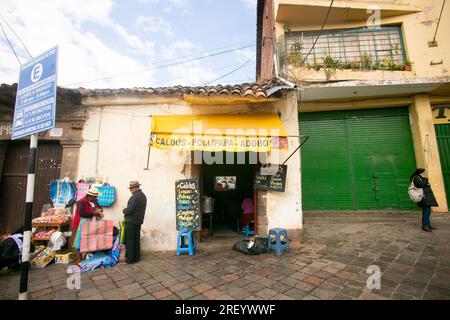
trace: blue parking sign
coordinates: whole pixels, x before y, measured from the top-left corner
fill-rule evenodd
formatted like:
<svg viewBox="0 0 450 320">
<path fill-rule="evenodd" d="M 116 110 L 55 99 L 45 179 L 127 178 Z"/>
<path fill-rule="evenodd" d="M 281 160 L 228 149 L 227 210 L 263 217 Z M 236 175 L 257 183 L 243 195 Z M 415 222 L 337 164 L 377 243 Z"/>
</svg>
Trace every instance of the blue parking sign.
<svg viewBox="0 0 450 320">
<path fill-rule="evenodd" d="M 37 57 L 21 66 L 18 86 L 17 90 L 15 108 L 12 132 L 12 140 L 27 136 L 53 128 L 55 124 L 56 96 L 57 90 L 57 68 L 58 48 L 55 47 Z"/>
</svg>

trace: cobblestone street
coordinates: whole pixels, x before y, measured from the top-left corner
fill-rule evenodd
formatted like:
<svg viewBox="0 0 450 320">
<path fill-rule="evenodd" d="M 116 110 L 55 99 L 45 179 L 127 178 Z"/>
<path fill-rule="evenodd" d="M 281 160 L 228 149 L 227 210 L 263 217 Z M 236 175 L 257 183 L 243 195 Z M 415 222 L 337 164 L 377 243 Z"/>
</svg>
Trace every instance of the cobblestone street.
<svg viewBox="0 0 450 320">
<path fill-rule="evenodd" d="M 433 223 L 439 229 L 431 233 L 424 233 L 420 227 L 420 212 L 401 214 L 365 214 L 350 217 L 342 214 L 306 214 L 303 244 L 294 246 L 291 254 L 280 257 L 269 254 L 249 256 L 231 250 L 234 239 L 228 239 L 221 245 L 209 246 L 200 242 L 200 250 L 193 256 L 175 256 L 175 252 L 145 254 L 139 264 L 129 265 L 120 264 L 107 270 L 99 270 L 83 274 L 81 280 L 81 290 L 68 290 L 66 286 L 67 277 L 64 265 L 52 265 L 44 269 L 32 270 L 30 276 L 31 299 L 133 299 L 144 300 L 167 299 L 248 299 L 450 299 L 450 219 L 448 215 L 433 215 Z M 0 299 L 17 299 L 19 275 L 1 274 L 0 279 Z M 370 290 L 365 287 L 368 276 L 366 272 L 368 265 L 377 265 L 382 269 L 381 290 Z"/>
</svg>

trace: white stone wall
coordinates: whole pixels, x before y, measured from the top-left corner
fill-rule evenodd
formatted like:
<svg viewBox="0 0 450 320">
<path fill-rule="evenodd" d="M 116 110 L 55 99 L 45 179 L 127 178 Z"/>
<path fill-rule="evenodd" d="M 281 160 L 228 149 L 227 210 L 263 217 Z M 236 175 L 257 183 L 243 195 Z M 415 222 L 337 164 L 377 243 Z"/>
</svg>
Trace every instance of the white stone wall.
<svg viewBox="0 0 450 320">
<path fill-rule="evenodd" d="M 80 152 L 78 179 L 93 177 L 107 178 L 109 183 L 117 188 L 117 200 L 113 206 L 105 209 L 106 218 L 114 220 L 117 226 L 122 217 L 122 211 L 131 195 L 127 187 L 130 180 L 139 180 L 142 184 L 142 190 L 147 195 L 148 203 L 145 220 L 142 229 L 142 240 L 141 244 L 143 251 L 162 251 L 175 250 L 177 233 L 175 225 L 175 180 L 189 178 L 189 171 L 185 168 L 184 161 L 172 162 L 173 152 L 151 149 L 150 163 L 147 171 L 148 142 L 150 133 L 150 115 L 168 115 L 197 113 L 203 114 L 263 112 L 282 112 L 282 120 L 292 114 L 289 120 L 283 124 L 290 135 L 298 136 L 298 126 L 295 93 L 290 93 L 288 106 L 285 99 L 275 103 L 226 106 L 190 106 L 182 101 L 175 105 L 117 106 L 89 107 L 89 116 L 83 131 L 83 142 Z M 287 188 L 285 193 L 268 193 L 268 214 L 270 227 L 301 228 L 299 157 L 297 153 L 288 163 Z M 298 138 L 289 138 L 289 147 L 292 151 L 298 144 Z M 175 156 L 183 158 L 182 152 L 176 152 Z M 284 157 L 288 156 L 291 152 L 285 152 Z M 295 103 L 295 111 L 291 110 Z"/>
<path fill-rule="evenodd" d="M 302 229 L 301 192 L 300 161 L 300 151 L 297 151 L 288 161 L 286 164 L 288 166 L 287 170 L 286 189 L 284 193 L 272 192 L 267 192 L 267 207 L 268 229 L 278 227 L 289 229 Z M 299 129 L 297 105 L 297 97 L 294 91 L 287 94 L 287 99 L 276 103 L 276 112 L 280 112 L 283 125 L 289 137 L 289 151 L 280 154 L 280 164 L 284 162 L 299 145 Z"/>
</svg>

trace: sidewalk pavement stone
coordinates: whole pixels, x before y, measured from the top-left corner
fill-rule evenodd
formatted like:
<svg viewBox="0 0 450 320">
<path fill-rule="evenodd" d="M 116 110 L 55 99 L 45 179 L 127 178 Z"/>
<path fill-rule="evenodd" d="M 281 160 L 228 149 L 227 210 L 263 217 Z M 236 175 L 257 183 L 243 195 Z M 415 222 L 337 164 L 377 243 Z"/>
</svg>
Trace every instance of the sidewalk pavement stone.
<svg viewBox="0 0 450 320">
<path fill-rule="evenodd" d="M 81 290 L 68 290 L 67 283 L 66 265 L 50 265 L 43 269 L 30 269 L 29 289 L 31 299 L 57 300 L 80 299 L 95 300 L 99 299 L 114 300 L 136 299 L 143 300 L 163 299 L 168 300 L 202 300 L 327 299 L 339 300 L 352 299 L 377 300 L 382 299 L 450 299 L 450 215 L 433 215 L 433 222 L 439 229 L 430 233 L 424 233 L 420 228 L 420 221 L 416 212 L 405 213 L 405 219 L 389 221 L 390 215 L 400 214 L 387 212 L 374 215 L 361 213 L 350 215 L 343 213 L 322 213 L 306 214 L 302 244 L 292 243 L 291 254 L 278 257 L 272 253 L 254 256 L 245 255 L 230 249 L 236 239 L 216 236 L 207 246 L 199 245 L 199 249 L 194 256 L 176 256 L 174 252 L 143 253 L 141 261 L 135 265 L 120 264 L 106 270 L 101 269 L 81 274 Z M 2 270 L 0 276 L 0 299 L 17 299 L 20 274 Z M 367 290 L 366 283 L 369 276 L 366 268 L 371 265 L 377 265 L 381 270 L 381 289 Z M 214 243 L 219 243 L 220 249 L 214 247 Z M 339 221 L 339 215 L 346 218 Z"/>
<path fill-rule="evenodd" d="M 167 289 L 163 289 L 163 290 L 153 292 L 152 295 L 157 299 L 162 299 L 171 295 L 172 295 L 172 293 L 171 291 Z"/>
</svg>

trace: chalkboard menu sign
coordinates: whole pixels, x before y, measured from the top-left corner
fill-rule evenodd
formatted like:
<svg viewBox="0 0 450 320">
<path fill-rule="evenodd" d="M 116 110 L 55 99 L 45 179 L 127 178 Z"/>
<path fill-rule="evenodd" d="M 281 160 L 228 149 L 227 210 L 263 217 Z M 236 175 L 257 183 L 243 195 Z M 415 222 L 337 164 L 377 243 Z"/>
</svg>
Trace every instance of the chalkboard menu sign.
<svg viewBox="0 0 450 320">
<path fill-rule="evenodd" d="M 255 177 L 255 181 L 254 185 L 255 189 L 261 190 L 281 192 L 285 192 L 286 177 L 287 171 L 287 165 L 277 165 L 279 166 L 271 165 L 266 166 L 261 166 L 257 173 Z"/>
<path fill-rule="evenodd" d="M 199 184 L 198 180 L 192 179 L 187 179 L 185 180 L 180 180 L 176 181 L 175 185 L 176 195 L 176 228 L 178 231 L 182 229 L 192 231 L 200 231 L 200 199 Z"/>
</svg>

